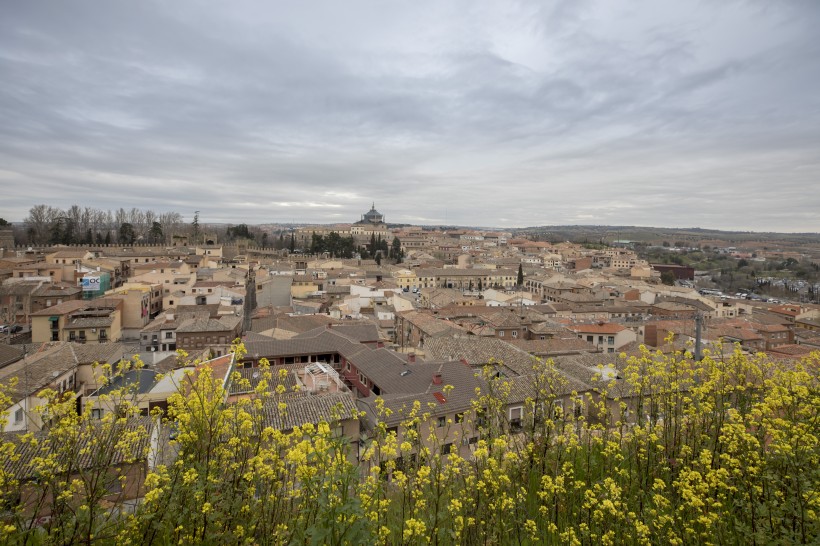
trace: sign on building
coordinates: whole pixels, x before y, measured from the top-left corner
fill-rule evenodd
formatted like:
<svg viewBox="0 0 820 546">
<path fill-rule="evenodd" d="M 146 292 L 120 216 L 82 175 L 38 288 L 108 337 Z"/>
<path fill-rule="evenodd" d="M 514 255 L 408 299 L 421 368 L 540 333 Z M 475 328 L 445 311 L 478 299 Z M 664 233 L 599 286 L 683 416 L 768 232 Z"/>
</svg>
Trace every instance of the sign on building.
<svg viewBox="0 0 820 546">
<path fill-rule="evenodd" d="M 81 278 L 81 284 L 83 292 L 95 291 L 99 291 L 101 287 L 101 279 L 98 277 L 90 277 L 86 276 Z"/>
</svg>

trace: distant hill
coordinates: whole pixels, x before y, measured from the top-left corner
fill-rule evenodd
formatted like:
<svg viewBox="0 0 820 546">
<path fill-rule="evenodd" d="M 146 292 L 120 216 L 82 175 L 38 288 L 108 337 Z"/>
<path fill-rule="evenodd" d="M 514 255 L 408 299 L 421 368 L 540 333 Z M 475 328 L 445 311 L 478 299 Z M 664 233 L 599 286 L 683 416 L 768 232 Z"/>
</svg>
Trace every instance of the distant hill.
<svg viewBox="0 0 820 546">
<path fill-rule="evenodd" d="M 820 245 L 820 233 L 783 233 L 740 231 L 726 231 L 698 228 L 676 228 L 625 226 L 601 226 L 588 225 L 584 226 L 537 226 L 511 230 L 515 235 L 541 238 L 552 241 L 561 241 L 584 242 L 582 241 L 611 243 L 618 240 L 652 244 L 668 241 L 671 245 L 678 241 L 692 246 L 705 243 L 733 245 L 756 242 L 767 242 L 794 245 Z"/>
</svg>

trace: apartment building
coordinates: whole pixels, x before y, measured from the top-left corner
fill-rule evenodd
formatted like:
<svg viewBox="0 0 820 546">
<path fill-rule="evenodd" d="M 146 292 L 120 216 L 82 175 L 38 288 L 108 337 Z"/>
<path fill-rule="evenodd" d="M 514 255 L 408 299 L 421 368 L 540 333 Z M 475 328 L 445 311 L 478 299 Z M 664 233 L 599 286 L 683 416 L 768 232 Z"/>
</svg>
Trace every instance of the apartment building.
<svg viewBox="0 0 820 546">
<path fill-rule="evenodd" d="M 43 343 L 51 341 L 74 341 L 80 343 L 102 343 L 121 340 L 122 334 L 122 323 L 124 303 L 122 299 L 112 298 L 102 298 L 93 300 L 72 300 L 32 313 L 31 317 L 32 339 L 33 343 Z"/>
<path fill-rule="evenodd" d="M 574 324 L 567 327 L 576 333 L 580 339 L 583 339 L 596 346 L 599 351 L 607 353 L 615 353 L 625 346 L 637 340 L 637 334 L 633 331 L 619 324 L 598 322 L 591 324 Z"/>
</svg>

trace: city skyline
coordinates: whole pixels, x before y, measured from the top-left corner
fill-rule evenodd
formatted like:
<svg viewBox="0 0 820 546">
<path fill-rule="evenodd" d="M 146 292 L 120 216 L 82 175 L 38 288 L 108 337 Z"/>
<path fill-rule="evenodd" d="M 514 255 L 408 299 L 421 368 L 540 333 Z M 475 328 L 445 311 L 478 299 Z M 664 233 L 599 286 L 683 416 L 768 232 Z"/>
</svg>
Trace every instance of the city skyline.
<svg viewBox="0 0 820 546">
<path fill-rule="evenodd" d="M 178 211 L 189 222 L 197 209 L 204 223 L 350 223 L 374 202 L 390 223 L 510 228 L 544 225 L 621 225 L 787 232 L 818 232 L 820 165 L 820 42 L 813 33 L 820 20 L 820 4 L 802 1 L 750 2 L 641 2 L 373 4 L 359 2 L 300 5 L 246 1 L 226 5 L 84 2 L 61 5 L 31 2 L 0 6 L 0 162 L 0 217 L 17 223 L 37 204 Z"/>
</svg>

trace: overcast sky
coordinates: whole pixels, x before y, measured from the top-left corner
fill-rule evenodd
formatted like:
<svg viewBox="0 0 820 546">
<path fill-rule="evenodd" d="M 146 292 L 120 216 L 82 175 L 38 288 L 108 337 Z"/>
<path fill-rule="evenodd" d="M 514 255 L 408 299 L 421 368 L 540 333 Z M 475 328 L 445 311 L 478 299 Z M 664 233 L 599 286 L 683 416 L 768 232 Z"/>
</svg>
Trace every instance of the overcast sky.
<svg viewBox="0 0 820 546">
<path fill-rule="evenodd" d="M 193 1 L 24 1 L 0 2 L 0 217 L 19 222 L 34 204 L 175 210 L 187 220 L 199 209 L 201 222 L 352 222 L 374 202 L 389 222 L 517 227 L 551 224 L 604 224 L 820 232 L 820 2 L 814 0 L 474 1 L 351 2 Z"/>
</svg>

